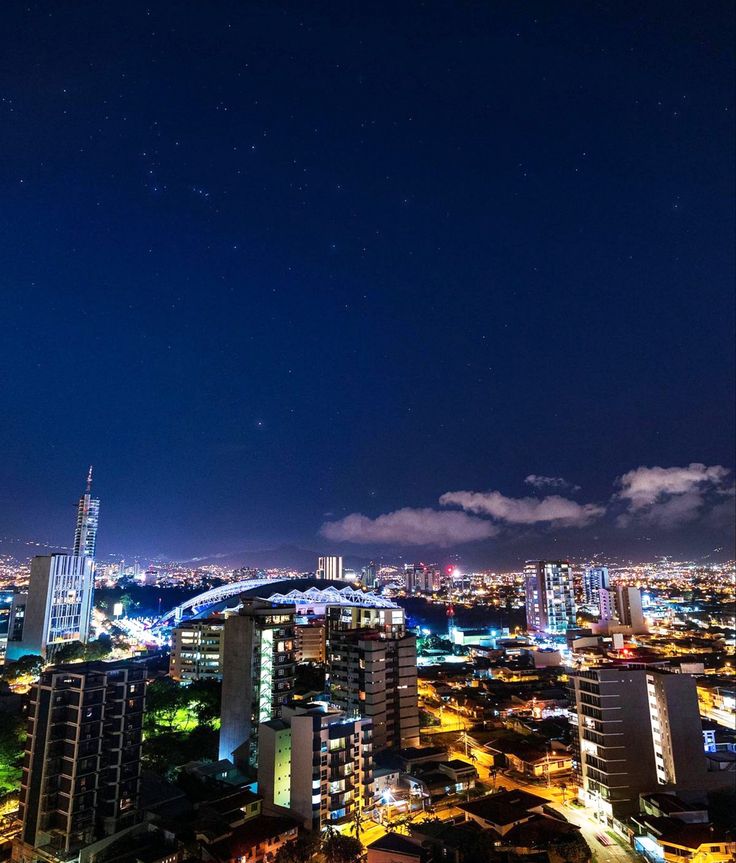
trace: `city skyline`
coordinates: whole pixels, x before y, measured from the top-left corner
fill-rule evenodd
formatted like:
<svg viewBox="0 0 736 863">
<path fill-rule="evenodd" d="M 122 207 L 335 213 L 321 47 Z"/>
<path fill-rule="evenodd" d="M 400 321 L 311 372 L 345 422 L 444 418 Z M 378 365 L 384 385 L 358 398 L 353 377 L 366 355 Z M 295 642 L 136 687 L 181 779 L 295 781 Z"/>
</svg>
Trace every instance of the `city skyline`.
<svg viewBox="0 0 736 863">
<path fill-rule="evenodd" d="M 0 180 L 8 215 L 3 229 L 6 421 L 0 434 L 2 553 L 13 553 L 24 540 L 67 546 L 68 504 L 91 462 L 105 514 L 98 556 L 197 557 L 294 545 L 324 554 L 414 556 L 430 549 L 500 566 L 531 557 L 626 556 L 733 557 L 733 175 L 733 10 L 718 2 L 700 10 L 655 4 L 637 12 L 591 5 L 465 8 L 446 18 L 437 10 L 379 5 L 370 17 L 319 6 L 187 8 L 63 9 L 44 3 L 7 10 L 4 45 L 13 62 L 3 74 L 4 159 Z"/>
</svg>

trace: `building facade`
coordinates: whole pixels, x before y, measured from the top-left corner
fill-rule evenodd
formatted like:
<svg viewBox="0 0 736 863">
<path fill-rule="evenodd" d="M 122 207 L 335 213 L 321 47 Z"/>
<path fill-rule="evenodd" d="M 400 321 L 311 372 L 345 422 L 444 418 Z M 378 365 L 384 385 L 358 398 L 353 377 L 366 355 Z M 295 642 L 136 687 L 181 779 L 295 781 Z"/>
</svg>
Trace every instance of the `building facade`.
<svg viewBox="0 0 736 863">
<path fill-rule="evenodd" d="M 258 759 L 258 728 L 261 723 L 278 716 L 292 693 L 294 684 L 294 623 L 295 605 L 276 605 L 265 600 L 246 599 L 236 614 L 227 617 L 223 633 L 226 646 L 223 659 L 223 682 L 219 758 L 232 760 L 244 770 L 254 772 Z"/>
<path fill-rule="evenodd" d="M 417 692 L 417 660 L 415 635 L 391 634 L 369 629 L 329 631 L 327 658 L 327 678 L 331 703 L 351 716 L 358 715 L 370 718 L 373 728 L 373 740 L 376 751 L 388 748 L 405 748 L 419 745 L 419 726 Z"/>
<path fill-rule="evenodd" d="M 558 633 L 563 633 L 576 625 L 576 610 L 574 598 L 572 571 L 568 561 L 539 561 L 527 561 L 525 568 L 525 589 L 527 629 L 531 631 Z"/>
<path fill-rule="evenodd" d="M 137 824 L 142 730 L 145 702 L 146 667 L 143 663 L 127 662 L 95 662 L 55 666 L 43 672 L 31 695 L 28 714 L 28 732 L 21 784 L 19 814 L 23 829 L 13 848 L 13 860 L 18 861 L 45 859 L 71 860 L 78 858 L 81 850 Z"/>
<path fill-rule="evenodd" d="M 94 582 L 92 557 L 52 553 L 52 555 L 33 557 L 28 592 L 14 597 L 10 612 L 6 661 L 11 661 L 27 654 L 41 655 L 45 659 L 51 661 L 56 650 L 61 646 L 72 641 L 88 642 Z"/>
<path fill-rule="evenodd" d="M 344 571 L 343 560 L 343 556 L 319 556 L 316 573 L 316 578 L 322 580 L 343 580 Z"/>
<path fill-rule="evenodd" d="M 608 567 L 601 566 L 588 568 L 584 571 L 583 580 L 583 596 L 586 606 L 600 610 L 600 592 L 601 588 L 608 589 L 610 585 L 609 572 Z"/>
<path fill-rule="evenodd" d="M 305 707 L 284 707 L 281 717 L 262 724 L 259 731 L 260 751 L 258 770 L 259 793 L 263 795 L 263 812 L 269 814 L 287 813 L 298 819 L 307 830 L 318 831 L 324 827 L 347 822 L 372 799 L 373 764 L 371 724 L 368 718 L 349 717 L 342 711 L 328 708 L 322 704 Z"/>
<path fill-rule="evenodd" d="M 171 642 L 170 674 L 172 678 L 179 681 L 209 679 L 222 680 L 223 666 L 225 617 L 213 617 L 202 619 L 194 619 L 180 624 L 172 629 Z"/>
<path fill-rule="evenodd" d="M 324 663 L 326 656 L 326 633 L 324 621 L 316 620 L 295 626 L 295 663 L 313 662 Z"/>
<path fill-rule="evenodd" d="M 571 719 L 573 723 L 574 767 L 584 801 L 606 820 L 630 816 L 638 810 L 640 794 L 653 791 L 665 785 L 688 789 L 704 789 L 707 783 L 702 730 L 694 679 L 688 676 L 625 666 L 604 666 L 570 673 Z"/>
</svg>

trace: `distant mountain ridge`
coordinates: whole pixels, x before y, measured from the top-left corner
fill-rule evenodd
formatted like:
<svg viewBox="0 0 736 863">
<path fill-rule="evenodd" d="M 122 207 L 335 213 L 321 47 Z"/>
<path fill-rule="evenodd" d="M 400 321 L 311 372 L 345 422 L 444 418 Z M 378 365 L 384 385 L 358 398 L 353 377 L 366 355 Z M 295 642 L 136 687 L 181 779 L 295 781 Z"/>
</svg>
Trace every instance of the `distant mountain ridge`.
<svg viewBox="0 0 736 863">
<path fill-rule="evenodd" d="M 214 565 L 235 569 L 243 567 L 254 568 L 269 568 L 290 569 L 300 572 L 312 572 L 316 570 L 318 557 L 329 552 L 319 552 L 292 545 L 284 545 L 272 549 L 254 550 L 244 550 L 194 558 L 181 563 L 194 564 L 199 566 Z M 359 569 L 370 561 L 366 558 L 350 556 L 344 558 L 344 564 L 346 568 Z"/>
</svg>

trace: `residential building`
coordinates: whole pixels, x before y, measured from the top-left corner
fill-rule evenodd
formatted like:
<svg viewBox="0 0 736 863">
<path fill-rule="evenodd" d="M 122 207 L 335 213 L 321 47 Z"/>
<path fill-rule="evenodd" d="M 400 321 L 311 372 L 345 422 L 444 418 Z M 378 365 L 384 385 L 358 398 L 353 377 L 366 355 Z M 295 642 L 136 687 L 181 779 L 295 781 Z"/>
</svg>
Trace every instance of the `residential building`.
<svg viewBox="0 0 736 863">
<path fill-rule="evenodd" d="M 377 564 L 373 561 L 369 561 L 371 562 L 362 569 L 362 577 L 361 579 L 364 586 L 369 589 L 373 589 L 376 585 L 377 577 Z"/>
<path fill-rule="evenodd" d="M 328 643 L 335 632 L 363 629 L 369 629 L 378 631 L 388 636 L 405 635 L 405 610 L 397 606 L 393 607 L 353 606 L 345 605 L 343 606 L 327 606 L 325 613 Z"/>
<path fill-rule="evenodd" d="M 193 619 L 179 624 L 171 630 L 170 676 L 177 681 L 209 679 L 221 680 L 223 671 L 224 637 L 225 617 L 211 617 L 200 619 Z"/>
<path fill-rule="evenodd" d="M 665 785 L 685 789 L 704 789 L 715 781 L 708 778 L 694 678 L 645 668 L 630 668 L 623 666 L 602 666 L 570 673 L 571 718 L 576 728 L 573 738 L 574 770 L 580 783 L 582 799 L 605 820 L 629 816 L 638 810 L 639 795 Z"/>
<path fill-rule="evenodd" d="M 77 556 L 95 557 L 96 541 L 99 519 L 100 499 L 91 497 L 92 471 L 92 466 L 90 466 L 87 479 L 86 490 L 79 500 L 78 505 L 73 554 Z"/>
<path fill-rule="evenodd" d="M 538 560 L 527 562 L 525 566 L 525 584 L 527 628 L 531 631 L 563 633 L 576 625 L 576 610 L 574 601 L 572 572 L 568 561 L 552 561 Z"/>
<path fill-rule="evenodd" d="M 258 788 L 263 798 L 263 812 L 267 814 L 289 814 L 300 821 L 306 829 L 317 831 L 330 824 L 336 825 L 350 821 L 356 809 L 360 810 L 371 801 L 373 760 L 370 719 L 362 717 L 348 717 L 345 712 L 320 705 L 310 705 L 306 707 L 284 707 L 279 718 L 262 723 L 259 732 Z"/>
<path fill-rule="evenodd" d="M 601 588 L 608 589 L 610 585 L 609 572 L 608 567 L 601 566 L 587 568 L 584 572 L 583 579 L 583 596 L 585 604 L 589 607 L 600 609 L 600 603 L 599 592 Z"/>
<path fill-rule="evenodd" d="M 636 587 L 621 585 L 617 585 L 612 588 L 599 588 L 600 624 L 594 624 L 593 629 L 597 632 L 603 631 L 610 633 L 621 632 L 627 634 L 643 634 L 648 631 L 642 609 L 641 590 Z"/>
<path fill-rule="evenodd" d="M 88 642 L 93 592 L 93 562 L 92 557 L 62 554 L 33 557 L 27 593 L 14 595 L 9 618 L 6 661 L 11 661 L 27 654 L 40 655 L 50 662 L 56 650 L 61 646 L 72 641 Z"/>
<path fill-rule="evenodd" d="M 349 714 L 366 716 L 372 720 L 374 744 L 377 751 L 387 748 L 403 748 L 418 745 L 419 731 L 417 692 L 417 660 L 415 635 L 389 634 L 374 629 L 334 630 L 329 629 L 327 679 L 332 703 Z"/>
<path fill-rule="evenodd" d="M 138 806 L 142 730 L 145 696 L 146 667 L 141 662 L 96 662 L 62 665 L 48 668 L 32 690 L 28 713 L 28 732 L 21 784 L 19 814 L 22 824 L 21 833 L 13 848 L 13 861 L 84 859 L 84 850 L 135 826 L 139 819 Z"/>
<path fill-rule="evenodd" d="M 326 633 L 324 621 L 320 620 L 314 620 L 307 623 L 295 625 L 295 662 L 300 663 L 309 662 L 324 663 L 326 655 Z"/>
<path fill-rule="evenodd" d="M 244 599 L 237 613 L 227 617 L 223 634 L 227 646 L 223 658 L 223 682 L 219 758 L 233 760 L 240 769 L 254 771 L 258 757 L 257 737 L 259 724 L 279 715 L 293 690 L 294 680 L 294 605 L 278 605 L 264 599 Z"/>
<path fill-rule="evenodd" d="M 316 579 L 337 580 L 343 580 L 343 556 L 319 556 L 316 574 Z"/>
<path fill-rule="evenodd" d="M 202 860 L 211 863 L 265 863 L 273 860 L 280 848 L 288 842 L 296 840 L 298 833 L 298 823 L 292 818 L 284 816 L 272 817 L 262 814 L 262 797 L 243 787 L 229 787 L 221 783 L 217 788 L 216 796 L 211 797 L 197 805 L 193 826 Z"/>
</svg>

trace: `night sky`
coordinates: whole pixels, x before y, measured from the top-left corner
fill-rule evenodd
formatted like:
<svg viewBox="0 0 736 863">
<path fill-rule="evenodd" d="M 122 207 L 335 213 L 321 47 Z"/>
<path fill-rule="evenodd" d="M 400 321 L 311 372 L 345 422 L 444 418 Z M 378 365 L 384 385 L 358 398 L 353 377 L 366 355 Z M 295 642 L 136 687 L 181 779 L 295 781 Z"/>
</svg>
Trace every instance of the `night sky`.
<svg viewBox="0 0 736 863">
<path fill-rule="evenodd" d="M 450 555 L 498 566 L 536 555 L 616 554 L 641 559 L 660 554 L 724 557 L 733 554 L 734 327 L 734 22 L 731 2 L 448 3 L 104 2 L 4 3 L 0 41 L 2 412 L 0 433 L 0 552 L 26 555 L 26 539 L 62 545 L 72 541 L 75 502 L 91 462 L 102 503 L 98 552 L 106 555 L 188 557 L 288 545 L 360 555 Z"/>
</svg>

